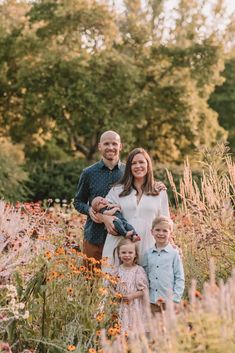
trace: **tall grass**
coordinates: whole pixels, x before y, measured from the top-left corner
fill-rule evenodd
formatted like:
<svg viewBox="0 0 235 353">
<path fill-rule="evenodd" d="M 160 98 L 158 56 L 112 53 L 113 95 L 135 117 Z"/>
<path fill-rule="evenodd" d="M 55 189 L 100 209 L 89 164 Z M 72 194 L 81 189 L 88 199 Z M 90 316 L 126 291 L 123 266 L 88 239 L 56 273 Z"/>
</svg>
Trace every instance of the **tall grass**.
<svg viewBox="0 0 235 353">
<path fill-rule="evenodd" d="M 175 236 L 177 244 L 182 248 L 187 281 L 189 283 L 192 278 L 196 279 L 200 289 L 202 288 L 204 281 L 208 279 L 209 259 L 213 257 L 216 263 L 216 276 L 226 279 L 231 273 L 232 269 L 235 265 L 235 224 L 234 219 L 235 191 L 235 165 L 225 146 L 219 145 L 212 150 L 204 150 L 199 164 L 200 170 L 199 176 L 194 178 L 190 164 L 188 160 L 185 161 L 183 177 L 180 181 L 180 187 L 178 191 L 170 172 L 168 174 L 172 189 L 174 192 L 177 208 L 175 216 Z"/>
<path fill-rule="evenodd" d="M 102 337 L 103 352 L 106 353 L 196 353 L 233 353 L 235 350 L 235 341 L 234 337 L 235 323 L 235 271 L 225 284 L 221 280 L 218 287 L 214 280 L 214 273 L 212 269 L 210 281 L 205 283 L 202 294 L 196 291 L 194 280 L 190 289 L 190 302 L 186 305 L 176 314 L 170 302 L 166 311 L 154 317 L 149 317 L 148 332 L 146 333 L 136 328 L 130 333 L 127 340 L 124 336 L 120 336 L 113 341 L 107 339 L 104 331 Z"/>
</svg>

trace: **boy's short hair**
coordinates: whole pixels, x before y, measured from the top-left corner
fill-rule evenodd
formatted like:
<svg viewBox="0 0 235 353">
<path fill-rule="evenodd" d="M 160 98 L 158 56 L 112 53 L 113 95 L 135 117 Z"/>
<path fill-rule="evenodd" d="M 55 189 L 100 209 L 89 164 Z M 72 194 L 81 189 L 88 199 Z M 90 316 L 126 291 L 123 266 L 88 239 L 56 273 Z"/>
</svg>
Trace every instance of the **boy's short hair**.
<svg viewBox="0 0 235 353">
<path fill-rule="evenodd" d="M 158 216 L 156 217 L 155 217 L 152 223 L 152 229 L 157 225 L 161 223 L 166 223 L 168 224 L 171 231 L 173 231 L 173 222 L 171 218 L 164 216 Z"/>
</svg>

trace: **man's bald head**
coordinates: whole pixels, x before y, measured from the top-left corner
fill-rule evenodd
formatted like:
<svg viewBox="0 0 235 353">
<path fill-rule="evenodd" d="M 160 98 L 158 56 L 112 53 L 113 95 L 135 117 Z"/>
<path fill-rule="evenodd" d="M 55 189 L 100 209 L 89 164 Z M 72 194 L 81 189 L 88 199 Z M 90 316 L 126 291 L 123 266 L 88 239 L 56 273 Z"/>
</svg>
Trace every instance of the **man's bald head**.
<svg viewBox="0 0 235 353">
<path fill-rule="evenodd" d="M 122 142 L 121 141 L 120 135 L 116 132 L 112 130 L 107 130 L 109 131 L 105 131 L 100 137 L 100 142 L 101 142 L 105 139 L 110 138 L 114 138 L 120 141 L 118 142 Z"/>
<path fill-rule="evenodd" d="M 119 155 L 122 148 L 122 146 L 120 136 L 117 132 L 110 130 L 106 131 L 101 135 L 99 144 L 98 145 L 98 149 L 102 157 L 102 158 L 106 164 L 115 165 L 119 160 Z"/>
</svg>

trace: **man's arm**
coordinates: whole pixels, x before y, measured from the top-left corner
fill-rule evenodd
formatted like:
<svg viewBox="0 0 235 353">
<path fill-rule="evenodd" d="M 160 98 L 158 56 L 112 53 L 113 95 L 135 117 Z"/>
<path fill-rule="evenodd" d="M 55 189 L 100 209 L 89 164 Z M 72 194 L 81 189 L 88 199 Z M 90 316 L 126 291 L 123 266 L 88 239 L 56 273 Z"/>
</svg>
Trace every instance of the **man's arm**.
<svg viewBox="0 0 235 353">
<path fill-rule="evenodd" d="M 89 193 L 89 180 L 86 171 L 83 171 L 80 177 L 79 182 L 77 187 L 77 191 L 74 200 L 74 206 L 77 211 L 83 214 L 88 215 L 89 215 L 89 210 L 90 206 L 88 205 Z"/>
<path fill-rule="evenodd" d="M 99 219 L 96 215 L 96 214 L 92 208 L 88 203 L 89 197 L 89 177 L 88 173 L 84 170 L 81 175 L 79 181 L 77 189 L 77 192 L 74 199 L 74 206 L 77 211 L 88 216 L 89 215 L 92 220 L 97 223 L 101 223 Z"/>
</svg>

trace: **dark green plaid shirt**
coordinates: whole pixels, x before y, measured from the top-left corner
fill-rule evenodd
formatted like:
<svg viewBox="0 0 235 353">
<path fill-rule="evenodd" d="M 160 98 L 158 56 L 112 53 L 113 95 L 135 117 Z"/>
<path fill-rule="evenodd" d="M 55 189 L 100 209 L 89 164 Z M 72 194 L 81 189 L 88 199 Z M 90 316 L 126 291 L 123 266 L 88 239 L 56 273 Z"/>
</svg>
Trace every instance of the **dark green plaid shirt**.
<svg viewBox="0 0 235 353">
<path fill-rule="evenodd" d="M 92 244 L 100 245 L 98 244 L 104 244 L 106 238 L 107 232 L 103 224 L 93 222 L 89 216 L 89 210 L 91 203 L 94 198 L 98 196 L 105 197 L 108 193 L 111 188 L 123 175 L 125 169 L 125 165 L 120 162 L 111 170 L 104 164 L 103 160 L 100 161 L 85 169 L 82 173 L 80 177 L 74 201 L 74 205 L 77 211 L 83 214 L 87 215 L 87 219 L 84 230 L 84 238 Z"/>
</svg>

